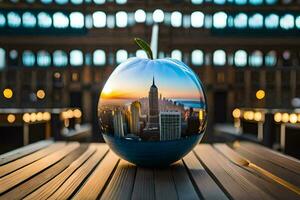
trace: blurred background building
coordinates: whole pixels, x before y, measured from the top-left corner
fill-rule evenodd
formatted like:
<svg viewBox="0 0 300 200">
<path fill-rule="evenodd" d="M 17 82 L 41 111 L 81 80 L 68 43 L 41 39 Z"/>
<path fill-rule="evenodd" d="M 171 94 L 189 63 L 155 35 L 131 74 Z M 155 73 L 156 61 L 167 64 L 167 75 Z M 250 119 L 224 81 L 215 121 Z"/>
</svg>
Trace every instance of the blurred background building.
<svg viewBox="0 0 300 200">
<path fill-rule="evenodd" d="M 300 0 L 146 0 L 0 0 L 0 104 L 1 110 L 0 119 L 2 140 L 1 145 L 9 144 L 12 139 L 21 138 L 19 143 L 8 148 L 3 147 L 2 151 L 35 141 L 29 134 L 30 130 L 26 125 L 44 123 L 50 124 L 39 130 L 48 137 L 55 136 L 60 139 L 64 134 L 70 136 L 77 135 L 63 129 L 70 127 L 75 130 L 89 124 L 83 131 L 89 130 L 89 137 L 96 141 L 100 140 L 97 112 L 98 98 L 106 80 L 117 65 L 129 57 L 138 56 L 147 56 L 133 42 L 134 36 L 150 41 L 152 26 L 159 23 L 158 58 L 171 57 L 185 62 L 198 74 L 205 86 L 209 108 L 209 119 L 208 130 L 214 132 L 213 125 L 235 122 L 235 127 L 248 127 L 247 123 L 255 122 L 254 132 L 259 135 L 266 128 L 258 126 L 258 121 L 266 124 L 267 114 L 271 114 L 271 124 L 277 123 L 281 135 L 281 124 L 298 124 L 300 117 L 291 102 L 299 105 L 300 88 Z M 60 133 L 54 133 L 55 127 L 64 127 Z M 47 117 L 50 113 L 51 118 L 40 118 L 43 114 Z M 287 113 L 287 122 L 282 116 Z M 26 134 L 17 135 L 20 130 Z M 278 113 L 276 122 L 274 114 Z M 262 140 L 261 136 L 257 136 L 258 140 Z M 267 109 L 282 109 L 276 111 Z M 261 108 L 258 112 L 255 108 Z"/>
</svg>

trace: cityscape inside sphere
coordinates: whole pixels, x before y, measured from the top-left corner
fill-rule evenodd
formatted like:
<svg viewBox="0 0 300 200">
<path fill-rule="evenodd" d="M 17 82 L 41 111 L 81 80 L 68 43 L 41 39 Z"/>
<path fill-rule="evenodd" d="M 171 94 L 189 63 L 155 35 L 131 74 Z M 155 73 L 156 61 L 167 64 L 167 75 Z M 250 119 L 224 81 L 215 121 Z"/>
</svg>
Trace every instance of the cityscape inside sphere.
<svg viewBox="0 0 300 200">
<path fill-rule="evenodd" d="M 99 101 L 98 110 L 101 132 L 108 135 L 125 140 L 144 141 L 160 141 L 177 140 L 195 135 L 202 134 L 205 130 L 207 118 L 207 107 L 203 90 L 202 85 L 193 71 L 182 63 L 172 59 L 161 59 L 153 60 L 132 58 L 118 66 L 106 83 L 102 91 Z"/>
</svg>

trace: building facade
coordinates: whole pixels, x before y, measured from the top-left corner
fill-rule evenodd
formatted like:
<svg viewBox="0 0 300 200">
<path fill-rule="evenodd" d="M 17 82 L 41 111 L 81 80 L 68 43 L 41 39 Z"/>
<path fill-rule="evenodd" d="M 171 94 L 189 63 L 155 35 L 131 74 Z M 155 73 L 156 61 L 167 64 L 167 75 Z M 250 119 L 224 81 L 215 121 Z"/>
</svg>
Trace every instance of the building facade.
<svg viewBox="0 0 300 200">
<path fill-rule="evenodd" d="M 160 112 L 159 115 L 159 121 L 160 139 L 161 141 L 166 140 L 173 140 L 180 139 L 181 137 L 181 113 L 177 111 L 168 111 L 164 112 Z"/>
</svg>

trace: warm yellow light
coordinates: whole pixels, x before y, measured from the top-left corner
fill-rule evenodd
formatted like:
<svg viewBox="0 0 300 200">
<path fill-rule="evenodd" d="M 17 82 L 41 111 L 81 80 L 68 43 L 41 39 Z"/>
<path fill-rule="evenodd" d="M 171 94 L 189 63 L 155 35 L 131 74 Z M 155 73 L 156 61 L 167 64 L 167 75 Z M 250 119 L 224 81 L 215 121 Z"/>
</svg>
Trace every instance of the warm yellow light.
<svg viewBox="0 0 300 200">
<path fill-rule="evenodd" d="M 8 88 L 7 88 L 3 90 L 3 96 L 8 99 L 12 98 L 13 97 L 13 93 L 12 89 Z"/>
<path fill-rule="evenodd" d="M 249 111 L 248 115 L 248 119 L 251 120 L 255 119 L 254 118 L 254 112 L 253 111 Z"/>
<path fill-rule="evenodd" d="M 45 91 L 43 90 L 38 90 L 36 94 L 37 98 L 42 99 L 46 98 L 45 97 Z"/>
<path fill-rule="evenodd" d="M 287 123 L 289 120 L 289 114 L 287 113 L 283 113 L 282 116 L 282 122 Z"/>
<path fill-rule="evenodd" d="M 31 118 L 30 114 L 29 113 L 25 113 L 23 116 L 23 121 L 27 123 L 29 123 Z"/>
<path fill-rule="evenodd" d="M 300 122 L 300 114 L 298 114 L 298 118 L 297 116 L 298 119 L 298 122 Z"/>
<path fill-rule="evenodd" d="M 75 109 L 73 112 L 74 117 L 77 118 L 81 118 L 82 114 L 82 113 L 79 109 Z"/>
<path fill-rule="evenodd" d="M 10 123 L 14 123 L 16 119 L 15 115 L 13 114 L 9 114 L 7 117 L 7 121 Z"/>
<path fill-rule="evenodd" d="M 255 112 L 254 115 L 254 120 L 257 121 L 261 121 L 262 119 L 262 113 L 260 112 Z"/>
<path fill-rule="evenodd" d="M 276 122 L 280 122 L 282 119 L 282 114 L 280 113 L 275 113 L 274 118 L 275 123 Z"/>
<path fill-rule="evenodd" d="M 203 110 L 200 110 L 199 113 L 199 119 L 201 122 L 204 118 L 204 114 Z"/>
<path fill-rule="evenodd" d="M 265 96 L 265 91 L 263 90 L 258 90 L 256 93 L 256 98 L 260 100 L 264 98 Z"/>
<path fill-rule="evenodd" d="M 68 115 L 67 111 L 63 111 L 61 114 L 62 119 L 67 119 L 68 117 Z"/>
<path fill-rule="evenodd" d="M 295 113 L 291 113 L 293 114 L 290 114 L 289 119 L 290 123 L 297 123 L 298 118 L 296 114 Z"/>
<path fill-rule="evenodd" d="M 70 108 L 67 112 L 67 118 L 73 118 L 74 117 L 73 112 Z"/>
<path fill-rule="evenodd" d="M 105 95 L 109 95 L 112 91 L 112 89 L 108 86 L 107 85 L 103 88 L 102 93 Z"/>
<path fill-rule="evenodd" d="M 233 110 L 232 114 L 234 118 L 240 118 L 241 114 L 241 113 L 240 109 L 237 108 Z"/>
<path fill-rule="evenodd" d="M 51 119 L 51 114 L 48 112 L 44 112 L 43 115 L 43 120 L 48 121 Z"/>
<path fill-rule="evenodd" d="M 31 122 L 35 122 L 37 120 L 37 116 L 36 113 L 31 113 L 30 116 L 30 120 Z"/>
<path fill-rule="evenodd" d="M 42 112 L 38 112 L 36 115 L 36 120 L 38 121 L 42 121 L 43 119 L 43 113 Z"/>
</svg>

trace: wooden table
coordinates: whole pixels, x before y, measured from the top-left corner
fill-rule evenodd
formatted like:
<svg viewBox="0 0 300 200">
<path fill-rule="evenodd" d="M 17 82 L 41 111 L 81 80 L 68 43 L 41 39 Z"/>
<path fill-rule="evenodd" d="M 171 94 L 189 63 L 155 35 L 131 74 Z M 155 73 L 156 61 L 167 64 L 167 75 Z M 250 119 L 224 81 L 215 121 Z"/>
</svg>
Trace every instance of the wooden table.
<svg viewBox="0 0 300 200">
<path fill-rule="evenodd" d="M 63 142 L 43 141 L 18 149 L 0 156 L 0 199 L 66 199 L 139 199 L 242 199 L 300 199 L 300 161 L 252 143 L 243 142 L 231 144 L 200 144 L 194 150 L 181 160 L 167 168 L 141 168 L 120 159 L 104 144 L 82 144 L 75 142 Z"/>
</svg>

